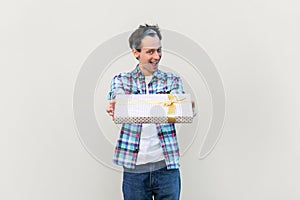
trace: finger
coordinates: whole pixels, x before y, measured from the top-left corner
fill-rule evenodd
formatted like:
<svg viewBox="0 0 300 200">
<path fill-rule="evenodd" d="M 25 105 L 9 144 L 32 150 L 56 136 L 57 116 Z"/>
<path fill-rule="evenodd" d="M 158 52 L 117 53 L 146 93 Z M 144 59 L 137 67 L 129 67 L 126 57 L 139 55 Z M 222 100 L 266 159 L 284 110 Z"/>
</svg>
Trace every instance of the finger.
<svg viewBox="0 0 300 200">
<path fill-rule="evenodd" d="M 195 101 L 194 100 L 190 101 L 192 102 L 192 106 L 194 109 L 195 105 Z"/>
<path fill-rule="evenodd" d="M 106 111 L 108 113 L 112 112 L 112 109 L 111 108 L 107 108 Z"/>
</svg>

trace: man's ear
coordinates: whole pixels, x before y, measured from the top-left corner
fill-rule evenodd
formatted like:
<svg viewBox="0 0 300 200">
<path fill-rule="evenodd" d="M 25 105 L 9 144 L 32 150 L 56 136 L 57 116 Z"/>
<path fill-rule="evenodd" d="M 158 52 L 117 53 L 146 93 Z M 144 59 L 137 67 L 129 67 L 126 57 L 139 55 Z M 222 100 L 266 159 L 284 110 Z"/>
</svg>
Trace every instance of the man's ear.
<svg viewBox="0 0 300 200">
<path fill-rule="evenodd" d="M 139 60 L 140 54 L 141 53 L 134 48 L 132 48 L 132 52 L 134 56 L 137 60 Z"/>
</svg>

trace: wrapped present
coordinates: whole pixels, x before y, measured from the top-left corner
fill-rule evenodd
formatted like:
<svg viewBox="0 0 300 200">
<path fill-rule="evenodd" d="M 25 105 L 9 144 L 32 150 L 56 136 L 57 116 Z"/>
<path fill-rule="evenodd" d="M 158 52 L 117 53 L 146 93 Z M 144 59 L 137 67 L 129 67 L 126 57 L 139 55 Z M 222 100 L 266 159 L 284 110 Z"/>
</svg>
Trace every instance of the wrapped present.
<svg viewBox="0 0 300 200">
<path fill-rule="evenodd" d="M 191 99 L 190 94 L 142 94 L 140 95 L 117 95 L 115 100 L 116 100 L 114 116 L 114 121 L 116 124 L 127 123 L 131 124 L 140 123 L 192 123 L 193 119 L 193 115 Z"/>
</svg>

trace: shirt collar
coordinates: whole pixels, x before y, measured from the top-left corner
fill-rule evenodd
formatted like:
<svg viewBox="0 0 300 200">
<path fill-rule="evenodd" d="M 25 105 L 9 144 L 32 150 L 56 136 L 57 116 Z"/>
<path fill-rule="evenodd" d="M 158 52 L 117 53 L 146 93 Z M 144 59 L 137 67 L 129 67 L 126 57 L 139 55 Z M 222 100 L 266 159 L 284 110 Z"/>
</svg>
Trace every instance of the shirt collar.
<svg viewBox="0 0 300 200">
<path fill-rule="evenodd" d="M 140 69 L 138 65 L 137 65 L 133 71 L 131 73 L 133 77 L 137 78 L 141 78 L 143 77 L 144 79 L 144 75 Z M 163 72 L 161 70 L 157 69 L 153 74 L 153 77 L 157 77 L 159 79 L 163 77 Z"/>
</svg>

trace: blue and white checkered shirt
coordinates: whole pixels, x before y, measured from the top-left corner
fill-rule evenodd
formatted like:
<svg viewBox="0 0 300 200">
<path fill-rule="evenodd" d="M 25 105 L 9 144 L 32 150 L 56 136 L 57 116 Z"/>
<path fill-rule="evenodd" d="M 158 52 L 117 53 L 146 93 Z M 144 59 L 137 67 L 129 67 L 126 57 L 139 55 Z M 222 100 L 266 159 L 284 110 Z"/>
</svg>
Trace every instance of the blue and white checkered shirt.
<svg viewBox="0 0 300 200">
<path fill-rule="evenodd" d="M 117 142 L 113 159 L 113 162 L 118 165 L 133 169 L 135 167 L 139 150 L 140 137 L 142 129 L 142 124 L 123 124 L 121 130 L 119 138 Z M 134 70 L 130 72 L 121 73 L 112 79 L 110 91 L 108 95 L 108 100 L 112 100 L 119 94 L 146 94 L 146 88 L 145 77 L 137 65 Z M 166 165 L 168 169 L 175 169 L 179 168 L 179 149 L 176 135 L 175 124 L 167 123 L 169 124 L 156 124 L 157 131 L 163 152 Z M 184 93 L 181 80 L 179 76 L 169 73 L 164 72 L 157 70 L 153 73 L 153 77 L 148 86 L 149 90 L 149 94 L 180 94 Z"/>
</svg>

